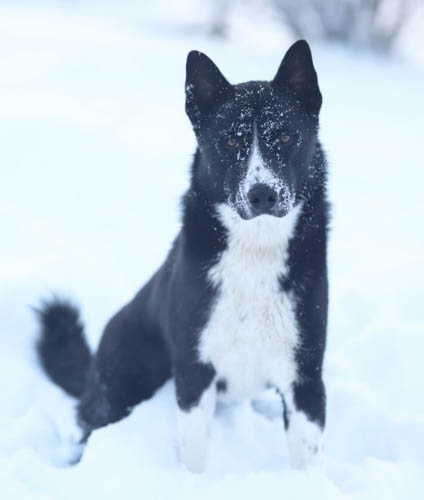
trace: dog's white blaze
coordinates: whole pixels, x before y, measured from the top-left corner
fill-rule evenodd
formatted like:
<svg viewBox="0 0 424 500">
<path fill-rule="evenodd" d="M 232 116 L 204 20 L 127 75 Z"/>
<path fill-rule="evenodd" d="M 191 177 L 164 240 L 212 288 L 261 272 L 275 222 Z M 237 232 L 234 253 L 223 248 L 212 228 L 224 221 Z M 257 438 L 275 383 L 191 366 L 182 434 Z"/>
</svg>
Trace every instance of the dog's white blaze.
<svg viewBox="0 0 424 500">
<path fill-rule="evenodd" d="M 293 234 L 302 205 L 297 206 L 283 218 L 263 215 L 250 220 L 243 220 L 230 206 L 223 204 L 217 208 L 220 218 L 229 231 L 228 246 L 217 263 L 209 272 L 209 280 L 220 289 L 206 328 L 201 333 L 199 343 L 199 356 L 201 361 L 212 363 L 217 372 L 217 377 L 226 379 L 227 389 L 222 396 L 227 399 L 241 399 L 250 396 L 263 389 L 268 384 L 274 384 L 282 391 L 286 390 L 296 377 L 296 366 L 294 358 L 294 350 L 298 341 L 298 330 L 294 314 L 294 298 L 292 294 L 282 292 L 278 279 L 287 269 L 288 244 Z"/>
<path fill-rule="evenodd" d="M 308 467 L 319 466 L 323 465 L 323 431 L 317 424 L 309 420 L 305 414 L 295 409 L 292 397 L 290 393 L 286 393 L 285 396 L 286 405 L 290 415 L 289 422 L 289 426 L 287 430 L 287 437 L 291 464 L 294 469 L 304 469 Z"/>
<path fill-rule="evenodd" d="M 208 438 L 211 421 L 214 413 L 216 400 L 216 387 L 214 382 L 204 391 L 198 404 L 190 410 L 186 411 L 178 409 L 178 440 L 180 460 L 192 472 L 203 472 L 206 466 Z"/>
<path fill-rule="evenodd" d="M 254 126 L 252 148 L 249 158 L 246 173 L 240 184 L 235 201 L 235 205 L 241 207 L 249 214 L 251 213 L 251 207 L 248 198 L 248 193 L 253 186 L 258 183 L 267 185 L 278 193 L 285 193 L 282 201 L 291 211 L 294 204 L 294 198 L 281 179 L 272 172 L 266 165 L 261 155 L 257 134 L 256 126 Z"/>
<path fill-rule="evenodd" d="M 256 127 L 254 127 L 253 138 L 252 151 L 250 155 L 246 175 L 242 184 L 242 188 L 245 194 L 247 194 L 252 186 L 257 183 L 263 183 L 275 189 L 277 188 L 281 188 L 281 180 L 270 171 L 266 166 L 261 155 L 257 135 Z"/>
</svg>

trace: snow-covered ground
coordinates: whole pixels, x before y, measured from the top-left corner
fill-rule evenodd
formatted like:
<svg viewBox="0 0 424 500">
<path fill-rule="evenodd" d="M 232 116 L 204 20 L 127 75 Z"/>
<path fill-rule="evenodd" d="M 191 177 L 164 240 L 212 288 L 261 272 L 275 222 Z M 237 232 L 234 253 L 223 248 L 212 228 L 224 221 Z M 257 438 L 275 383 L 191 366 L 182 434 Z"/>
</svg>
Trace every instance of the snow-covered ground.
<svg viewBox="0 0 424 500">
<path fill-rule="evenodd" d="M 274 395 L 265 393 L 256 405 L 268 406 L 269 419 L 256 412 L 250 402 L 219 409 L 213 425 L 207 473 L 193 476 L 178 463 L 176 448 L 175 405 L 172 382 L 167 384 L 153 399 L 140 405 L 128 419 L 93 434 L 81 463 L 73 468 L 60 468 L 62 447 L 71 431 L 72 401 L 46 380 L 37 364 L 33 346 L 37 330 L 30 307 L 55 290 L 69 295 L 82 304 L 91 345 L 95 347 L 106 319 L 129 298 L 161 262 L 178 227 L 178 203 L 185 186 L 194 140 L 184 109 L 184 60 L 189 49 L 195 48 L 208 52 L 231 81 L 272 78 L 290 41 L 263 28 L 259 37 L 241 37 L 225 44 L 201 37 L 195 30 L 183 33 L 146 16 L 143 22 L 129 11 L 86 9 L 78 2 L 44 4 L 0 2 L 0 489 L 1 500 L 136 499 L 254 498 L 387 500 L 422 499 L 424 487 L 424 317 L 422 285 L 424 278 L 423 217 L 424 213 L 422 141 L 424 108 L 424 73 L 419 69 L 362 55 L 315 47 L 314 54 L 324 98 L 321 135 L 331 162 L 330 193 L 334 204 L 329 264 L 331 291 L 329 340 L 325 375 L 328 391 L 327 459 L 323 470 L 295 471 L 289 469 L 283 427 Z M 164 17 L 170 21 L 182 13 L 174 6 Z"/>
</svg>

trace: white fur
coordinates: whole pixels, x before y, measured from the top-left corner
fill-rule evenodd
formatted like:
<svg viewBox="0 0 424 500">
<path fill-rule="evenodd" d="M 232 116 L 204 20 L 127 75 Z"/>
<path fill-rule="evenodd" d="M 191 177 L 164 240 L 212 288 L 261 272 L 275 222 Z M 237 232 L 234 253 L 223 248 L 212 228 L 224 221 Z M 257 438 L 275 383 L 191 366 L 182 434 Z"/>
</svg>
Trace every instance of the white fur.
<svg viewBox="0 0 424 500">
<path fill-rule="evenodd" d="M 224 204 L 217 207 L 220 217 L 229 232 L 228 247 L 222 254 L 218 262 L 209 272 L 209 280 L 220 289 L 206 328 L 201 333 L 199 344 L 199 359 L 204 362 L 211 362 L 217 371 L 217 377 L 226 379 L 227 387 L 224 397 L 230 399 L 240 399 L 248 397 L 263 389 L 268 384 L 276 385 L 283 392 L 296 379 L 296 366 L 294 358 L 294 350 L 298 341 L 298 331 L 293 310 L 294 298 L 292 294 L 283 293 L 278 278 L 287 271 L 287 251 L 301 208 L 300 204 L 282 218 L 264 215 L 245 221 L 230 207 Z"/>
<path fill-rule="evenodd" d="M 305 414 L 296 410 L 291 393 L 289 392 L 285 394 L 285 400 L 289 417 L 289 426 L 287 430 L 287 437 L 292 467 L 296 469 L 303 469 L 315 466 L 321 466 L 323 462 L 323 433 L 321 428 L 315 423 L 309 420 Z"/>
<path fill-rule="evenodd" d="M 180 461 L 192 472 L 203 472 L 206 466 L 208 437 L 209 433 L 210 425 L 215 410 L 216 394 L 216 387 L 214 381 L 203 394 L 197 406 L 194 407 L 187 411 L 178 409 L 178 433 Z"/>
</svg>

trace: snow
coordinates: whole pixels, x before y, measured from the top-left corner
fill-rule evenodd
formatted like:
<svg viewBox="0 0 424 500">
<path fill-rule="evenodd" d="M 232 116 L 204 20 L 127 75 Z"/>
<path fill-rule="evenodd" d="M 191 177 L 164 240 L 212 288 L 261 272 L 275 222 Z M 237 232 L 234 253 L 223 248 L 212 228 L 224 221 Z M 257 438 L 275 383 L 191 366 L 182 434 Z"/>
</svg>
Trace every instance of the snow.
<svg viewBox="0 0 424 500">
<path fill-rule="evenodd" d="M 36 328 L 30 306 L 53 291 L 68 294 L 82 305 L 90 343 L 94 348 L 107 318 L 133 294 L 161 262 L 178 228 L 179 198 L 188 182 L 188 169 L 195 141 L 184 111 L 184 70 L 186 53 L 192 49 L 202 50 L 213 58 L 230 81 L 272 78 L 290 40 L 262 30 L 260 44 L 244 36 L 246 23 L 228 44 L 203 38 L 199 32 L 168 29 L 179 9 L 168 10 L 163 24 L 155 26 L 153 2 L 146 2 L 146 17 L 135 16 L 135 2 L 121 2 L 132 9 L 73 2 L 4 2 L 0 2 L 0 220 L 1 236 L 0 293 L 0 498 L 6 500 L 52 500 L 100 498 L 157 498 L 162 499 L 257 498 L 390 500 L 422 498 L 424 471 L 423 325 L 422 290 L 424 267 L 422 220 L 424 211 L 422 154 L 423 72 L 418 68 L 335 49 L 313 47 L 324 100 L 321 135 L 331 162 L 330 193 L 334 203 L 330 255 L 331 308 L 325 375 L 328 393 L 325 467 L 301 472 L 289 469 L 286 440 L 276 397 L 267 392 L 258 400 L 219 408 L 213 423 L 206 474 L 192 475 L 179 464 L 176 447 L 176 406 L 171 382 L 121 422 L 94 433 L 79 466 L 62 467 L 73 428 L 73 401 L 47 381 L 39 369 L 34 352 Z M 193 12 L 193 24 L 202 16 L 187 7 L 182 11 Z"/>
</svg>

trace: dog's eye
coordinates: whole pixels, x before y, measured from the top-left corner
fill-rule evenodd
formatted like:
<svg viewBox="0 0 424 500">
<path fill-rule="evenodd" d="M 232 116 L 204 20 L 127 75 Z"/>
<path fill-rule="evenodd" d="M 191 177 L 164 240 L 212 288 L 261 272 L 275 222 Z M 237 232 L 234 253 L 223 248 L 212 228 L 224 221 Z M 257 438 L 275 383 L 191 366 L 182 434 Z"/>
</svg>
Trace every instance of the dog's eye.
<svg viewBox="0 0 424 500">
<path fill-rule="evenodd" d="M 287 144 L 288 143 L 291 141 L 291 136 L 285 133 L 282 133 L 280 136 L 280 142 Z"/>
<path fill-rule="evenodd" d="M 227 145 L 230 147 L 234 147 L 237 146 L 238 142 L 237 141 L 234 137 L 229 137 L 227 141 Z"/>
</svg>

